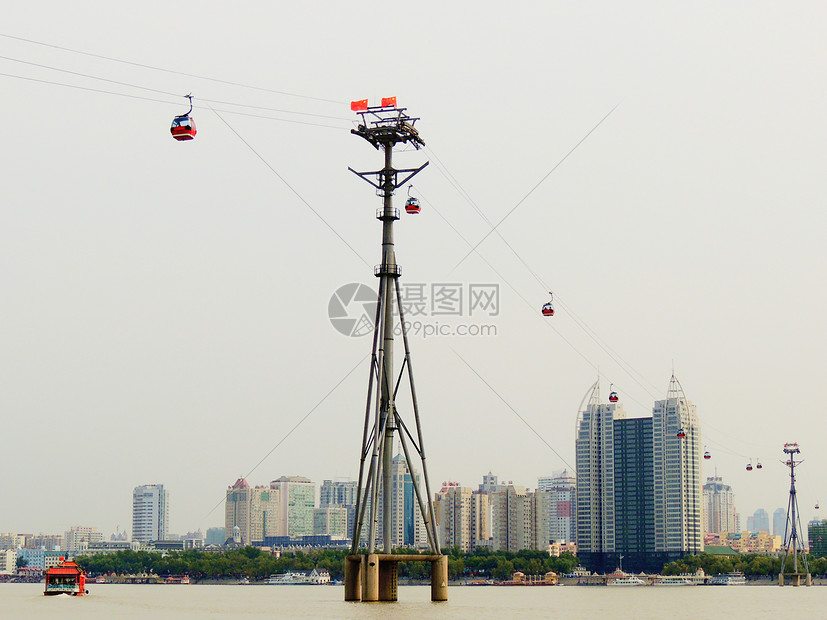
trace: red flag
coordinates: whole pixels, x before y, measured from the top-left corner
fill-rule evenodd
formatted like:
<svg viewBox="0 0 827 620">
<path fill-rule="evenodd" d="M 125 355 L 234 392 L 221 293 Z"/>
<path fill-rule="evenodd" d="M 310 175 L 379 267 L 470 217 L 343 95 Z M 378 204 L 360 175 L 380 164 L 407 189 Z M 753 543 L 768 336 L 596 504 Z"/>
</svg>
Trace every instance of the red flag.
<svg viewBox="0 0 827 620">
<path fill-rule="evenodd" d="M 386 107 L 396 107 L 397 103 L 396 98 L 395 96 L 391 97 L 383 98 L 381 100 L 381 105 L 383 108 Z"/>
<path fill-rule="evenodd" d="M 367 98 L 362 100 L 354 101 L 351 102 L 351 111 L 362 111 L 367 110 L 368 106 L 368 102 Z"/>
</svg>

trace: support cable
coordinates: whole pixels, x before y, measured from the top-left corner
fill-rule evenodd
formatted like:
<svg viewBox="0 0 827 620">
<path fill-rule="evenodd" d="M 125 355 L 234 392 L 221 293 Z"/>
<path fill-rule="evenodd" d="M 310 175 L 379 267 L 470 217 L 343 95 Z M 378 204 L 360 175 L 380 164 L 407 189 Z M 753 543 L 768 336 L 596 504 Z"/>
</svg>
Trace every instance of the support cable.
<svg viewBox="0 0 827 620">
<path fill-rule="evenodd" d="M 356 251 L 351 244 L 347 242 L 319 212 L 311 206 L 309 202 L 274 168 L 270 165 L 268 161 L 227 122 L 215 109 L 210 108 L 218 117 L 264 164 L 269 170 L 275 174 L 290 191 L 328 228 L 350 249 L 352 253 L 358 257 L 366 266 L 370 267 L 369 263 Z"/>
<path fill-rule="evenodd" d="M 242 477 L 247 478 L 258 469 L 258 467 L 298 429 L 327 399 L 343 383 L 347 380 L 350 376 L 370 355 L 365 355 L 331 388 L 266 454 Z M 205 516 L 205 518 L 210 516 L 227 498 L 222 498 Z"/>
<path fill-rule="evenodd" d="M 341 105 L 345 106 L 346 102 L 278 90 L 210 77 L 155 66 L 84 51 L 7 34 L 0 33 L 0 37 L 6 38 L 72 53 L 142 68 L 214 82 L 244 88 L 287 96 Z"/>
</svg>

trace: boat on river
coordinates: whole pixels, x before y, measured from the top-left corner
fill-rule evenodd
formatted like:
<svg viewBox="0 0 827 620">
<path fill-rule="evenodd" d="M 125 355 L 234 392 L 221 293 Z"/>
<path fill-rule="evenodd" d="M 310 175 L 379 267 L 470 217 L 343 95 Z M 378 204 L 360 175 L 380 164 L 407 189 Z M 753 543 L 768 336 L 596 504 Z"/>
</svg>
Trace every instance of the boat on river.
<svg viewBox="0 0 827 620">
<path fill-rule="evenodd" d="M 685 586 L 696 585 L 693 581 L 687 577 L 683 576 L 666 576 L 654 582 L 653 585 L 658 586 Z"/>
<path fill-rule="evenodd" d="M 81 596 L 89 594 L 85 587 L 86 583 L 86 572 L 79 567 L 76 563 L 61 558 L 61 563 L 49 569 L 45 575 L 45 584 L 44 595 L 56 595 L 65 594 L 73 596 Z"/>
<path fill-rule="evenodd" d="M 710 585 L 745 585 L 746 583 L 745 577 L 743 573 L 738 571 L 730 572 L 731 573 L 717 575 L 711 578 L 709 582 Z"/>
<path fill-rule="evenodd" d="M 630 575 L 631 576 L 621 577 L 609 580 L 607 583 L 608 586 L 616 586 L 623 587 L 638 586 L 642 586 L 647 585 L 646 582 L 637 577 Z"/>
<path fill-rule="evenodd" d="M 269 577 L 267 581 L 267 585 L 325 585 L 330 583 L 330 576 L 328 571 L 323 569 L 321 570 L 314 569 L 306 572 L 302 571 L 290 571 L 280 574 L 275 574 Z"/>
</svg>

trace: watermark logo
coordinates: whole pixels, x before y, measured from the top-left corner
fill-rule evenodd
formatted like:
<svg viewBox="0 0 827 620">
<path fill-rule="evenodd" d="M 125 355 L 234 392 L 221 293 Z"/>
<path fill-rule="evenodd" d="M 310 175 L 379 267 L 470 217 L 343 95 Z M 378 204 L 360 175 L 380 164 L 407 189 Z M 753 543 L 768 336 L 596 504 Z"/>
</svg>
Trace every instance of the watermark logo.
<svg viewBox="0 0 827 620">
<path fill-rule="evenodd" d="M 377 293 L 368 286 L 360 283 L 349 283 L 338 288 L 330 298 L 328 306 L 328 313 L 331 323 L 336 330 L 349 337 L 359 337 L 373 332 L 377 306 Z"/>
<path fill-rule="evenodd" d="M 400 283 L 401 309 L 408 334 L 425 338 L 435 336 L 488 336 L 497 335 L 497 325 L 475 322 L 479 318 L 499 316 L 500 312 L 499 283 L 483 283 L 467 284 L 452 282 L 422 283 Z M 346 336 L 360 337 L 373 332 L 377 306 L 377 293 L 368 286 L 358 283 L 351 283 L 339 287 L 330 298 L 328 310 L 330 320 L 335 329 Z M 397 322 L 393 330 L 395 335 L 402 335 L 401 325 Z M 393 314 L 399 318 L 400 310 L 394 302 Z M 470 322 L 457 322 L 462 317 L 474 320 Z"/>
</svg>

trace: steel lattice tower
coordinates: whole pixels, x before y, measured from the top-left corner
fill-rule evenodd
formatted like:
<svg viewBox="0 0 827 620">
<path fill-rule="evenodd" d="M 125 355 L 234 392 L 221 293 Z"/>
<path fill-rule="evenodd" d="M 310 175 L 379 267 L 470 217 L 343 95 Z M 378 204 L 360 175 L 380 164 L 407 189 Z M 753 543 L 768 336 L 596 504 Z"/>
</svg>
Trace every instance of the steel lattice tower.
<svg viewBox="0 0 827 620">
<path fill-rule="evenodd" d="M 400 215 L 391 202 L 394 192 L 427 166 L 428 162 L 414 169 L 394 169 L 391 158 L 396 144 L 409 144 L 418 149 L 425 145 L 414 125 L 418 119 L 410 117 L 403 108 L 394 106 L 367 108 L 357 111 L 360 116 L 359 126 L 351 131 L 379 150 L 384 150 L 384 167 L 379 171 L 361 172 L 348 169 L 375 187 L 384 204 L 375 215 L 382 223 L 382 247 L 381 262 L 373 272 L 379 279 L 378 301 L 375 318 L 370 371 L 368 385 L 352 541 L 351 555 L 346 563 L 346 600 L 356 600 L 358 588 L 360 600 L 396 600 L 396 559 L 404 556 L 392 556 L 393 538 L 392 524 L 393 474 L 392 466 L 394 437 L 397 432 L 411 477 L 417 506 L 425 527 L 430 554 L 404 557 L 408 559 L 430 561 L 432 565 L 432 599 L 444 601 L 447 563 L 441 554 L 434 514 L 406 325 L 399 283 L 401 270 L 396 261 L 393 225 Z M 405 373 L 408 378 L 415 427 L 411 429 L 403 420 L 396 397 Z M 398 371 L 394 368 L 394 303 L 397 309 L 405 357 Z M 359 543 L 365 526 L 368 530 L 366 561 L 357 569 Z M 413 476 L 412 452 L 419 458 L 425 488 L 423 493 Z M 376 552 L 380 494 L 382 505 L 382 552 Z M 348 570 L 359 571 L 359 578 L 353 572 L 348 583 Z"/>
<path fill-rule="evenodd" d="M 811 585 L 811 577 L 808 566 L 804 546 L 799 534 L 801 529 L 800 514 L 798 508 L 795 484 L 795 467 L 804 461 L 795 462 L 796 455 L 801 453 L 797 443 L 785 443 L 783 451 L 787 456 L 785 464 L 790 468 L 790 488 L 787 515 L 784 538 L 784 554 L 779 575 L 779 585 L 784 585 L 788 555 L 792 554 L 793 560 L 792 585 L 799 586 L 802 574 L 804 575 L 806 585 Z M 799 572 L 799 559 L 804 570 L 803 574 Z"/>
</svg>

